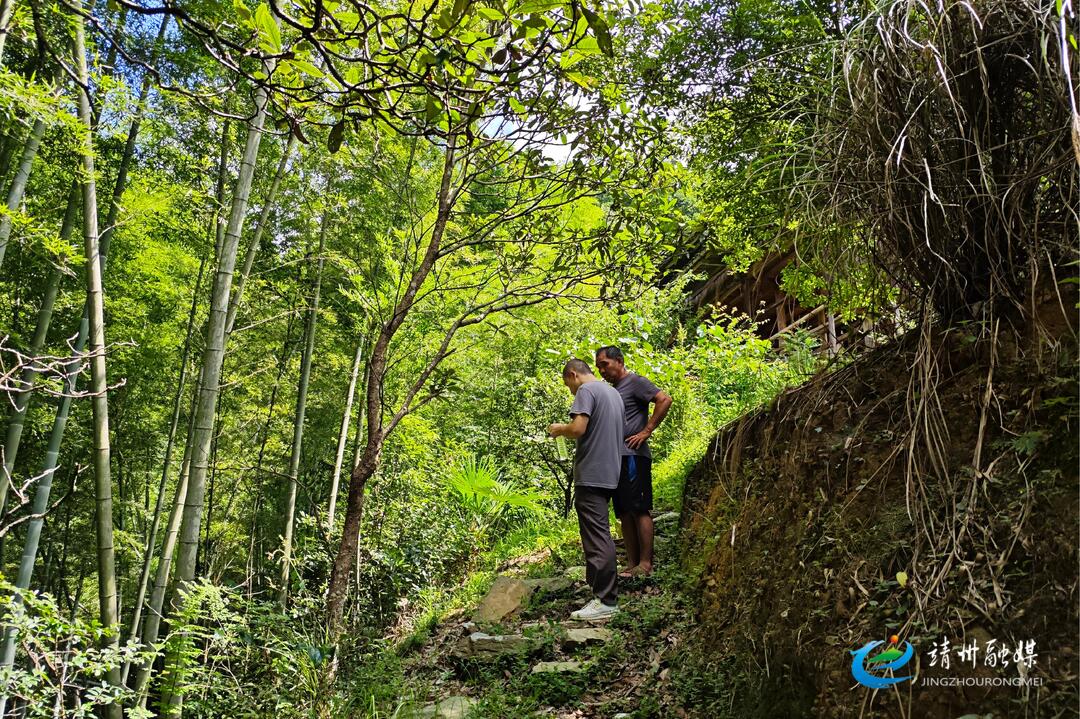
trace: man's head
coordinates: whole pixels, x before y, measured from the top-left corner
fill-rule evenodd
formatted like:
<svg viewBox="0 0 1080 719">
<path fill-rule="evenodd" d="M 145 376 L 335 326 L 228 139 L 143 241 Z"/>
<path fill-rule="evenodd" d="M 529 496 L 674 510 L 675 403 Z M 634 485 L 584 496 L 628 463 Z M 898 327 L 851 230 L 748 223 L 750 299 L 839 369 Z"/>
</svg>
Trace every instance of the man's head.
<svg viewBox="0 0 1080 719">
<path fill-rule="evenodd" d="M 627 374 L 623 354 L 619 347 L 615 346 L 605 346 L 598 349 L 596 353 L 596 365 L 602 377 L 611 384 L 614 384 L 620 380 Z"/>
<path fill-rule="evenodd" d="M 563 382 L 570 390 L 575 396 L 578 389 L 583 383 L 596 379 L 590 367 L 585 361 L 575 358 L 566 362 L 563 369 L 562 376 Z"/>
</svg>

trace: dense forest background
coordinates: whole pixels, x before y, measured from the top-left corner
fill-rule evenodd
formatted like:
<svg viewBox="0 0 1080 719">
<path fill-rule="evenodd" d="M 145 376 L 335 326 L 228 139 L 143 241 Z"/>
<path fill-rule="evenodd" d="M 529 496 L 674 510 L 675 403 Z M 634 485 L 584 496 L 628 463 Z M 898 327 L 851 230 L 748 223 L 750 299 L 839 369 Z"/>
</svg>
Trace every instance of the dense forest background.
<svg viewBox="0 0 1080 719">
<path fill-rule="evenodd" d="M 1075 279 L 1080 119 L 1076 109 L 1076 30 L 1072 3 L 999 0 L 983 3 L 728 0 L 599 4 L 545 0 L 368 4 L 351 1 L 92 3 L 0 1 L 0 158 L 0 372 L 6 412 L 0 497 L 0 563 L 7 597 L 0 715 L 225 716 L 391 715 L 395 705 L 392 641 L 475 596 L 504 561 L 573 539 L 566 466 L 542 431 L 570 406 L 559 372 L 564 361 L 612 343 L 676 401 L 654 441 L 658 504 L 678 506 L 683 480 L 719 427 L 823 370 L 852 361 L 799 330 L 770 343 L 749 318 L 687 303 L 687 286 L 702 277 L 677 270 L 685 247 L 705 247 L 736 273 L 772 252 L 796 252 L 780 281 L 785 293 L 887 339 L 959 322 L 992 343 L 1006 327 L 1037 322 L 1035 297 Z"/>
</svg>

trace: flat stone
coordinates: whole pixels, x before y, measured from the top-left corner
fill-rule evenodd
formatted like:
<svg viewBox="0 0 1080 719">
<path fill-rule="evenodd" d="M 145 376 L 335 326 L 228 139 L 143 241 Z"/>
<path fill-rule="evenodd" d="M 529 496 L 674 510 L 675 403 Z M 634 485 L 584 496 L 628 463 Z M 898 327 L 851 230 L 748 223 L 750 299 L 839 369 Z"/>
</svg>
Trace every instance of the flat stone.
<svg viewBox="0 0 1080 719">
<path fill-rule="evenodd" d="M 671 522 L 677 523 L 680 517 L 679 512 L 669 511 L 654 518 L 654 524 L 665 524 Z"/>
<path fill-rule="evenodd" d="M 572 580 L 579 581 L 584 581 L 586 576 L 586 568 L 583 566 L 574 566 L 566 568 L 564 575 Z"/>
<path fill-rule="evenodd" d="M 425 719 L 465 719 L 477 702 L 472 698 L 461 696 L 452 696 L 435 703 L 427 704 L 419 710 L 416 716 Z"/>
<path fill-rule="evenodd" d="M 510 635 L 492 635 L 481 632 L 474 632 L 459 641 L 454 650 L 454 655 L 463 658 L 487 659 L 515 653 L 525 653 L 535 648 L 539 644 L 536 639 L 518 634 Z"/>
<path fill-rule="evenodd" d="M 571 661 L 555 661 L 553 662 L 540 662 L 532 667 L 531 673 L 535 674 L 542 673 L 579 673 L 583 671 L 583 666 L 581 662 Z"/>
<path fill-rule="evenodd" d="M 467 635 L 480 630 L 475 622 L 471 621 L 466 621 L 460 625 L 463 634 Z"/>
<path fill-rule="evenodd" d="M 592 627 L 568 627 L 562 641 L 563 645 L 569 648 L 575 648 L 585 646 L 591 644 L 603 643 L 607 641 L 611 638 L 612 634 L 610 630 L 604 628 Z"/>
<path fill-rule="evenodd" d="M 473 621 L 479 623 L 498 623 L 507 617 L 521 609 L 527 598 L 536 589 L 526 584 L 523 580 L 504 576 L 498 576 L 488 593 L 481 602 L 473 616 Z"/>
<path fill-rule="evenodd" d="M 525 584 L 534 591 L 552 594 L 561 592 L 571 588 L 574 584 L 574 580 L 565 576 L 563 577 L 551 577 L 531 579 L 524 580 Z"/>
</svg>

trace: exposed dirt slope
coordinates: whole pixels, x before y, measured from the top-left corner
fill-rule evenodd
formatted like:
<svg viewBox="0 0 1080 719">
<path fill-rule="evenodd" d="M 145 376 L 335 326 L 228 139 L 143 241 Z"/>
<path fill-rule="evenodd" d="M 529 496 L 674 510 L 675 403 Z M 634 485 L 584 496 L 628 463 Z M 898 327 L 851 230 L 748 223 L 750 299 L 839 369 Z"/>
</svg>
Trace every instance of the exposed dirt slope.
<svg viewBox="0 0 1080 719">
<path fill-rule="evenodd" d="M 1075 317 L 1059 312 L 1049 331 L 1026 329 L 1018 337 L 999 325 L 996 350 L 961 329 L 931 337 L 928 354 L 913 335 L 779 398 L 772 407 L 744 418 L 717 436 L 706 458 L 688 478 L 684 496 L 680 545 L 694 600 L 696 625 L 677 682 L 682 702 L 703 717 L 958 717 L 968 714 L 999 717 L 1076 716 L 1077 704 L 1077 563 L 1078 479 Z M 1033 638 L 1038 656 L 1029 674 L 1044 681 L 1043 687 L 953 688 L 920 685 L 923 676 L 1016 677 L 1017 667 L 986 667 L 980 651 L 976 667 L 958 662 L 957 647 L 963 641 L 984 647 L 990 639 L 1010 645 Z M 852 650 L 895 633 L 915 647 L 915 680 L 878 693 L 855 683 L 851 672 Z M 945 636 L 952 642 L 951 670 L 930 666 L 931 648 Z"/>
</svg>

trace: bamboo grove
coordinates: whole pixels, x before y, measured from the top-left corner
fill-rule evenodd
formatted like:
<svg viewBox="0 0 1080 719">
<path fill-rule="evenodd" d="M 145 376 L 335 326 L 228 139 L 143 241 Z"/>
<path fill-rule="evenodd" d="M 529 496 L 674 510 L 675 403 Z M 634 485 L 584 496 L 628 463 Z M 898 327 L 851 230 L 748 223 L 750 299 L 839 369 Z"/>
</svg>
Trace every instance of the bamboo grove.
<svg viewBox="0 0 1080 719">
<path fill-rule="evenodd" d="M 530 3 L 466 14 L 467 4 L 368 8 L 357 3 L 196 7 L 7 3 L 3 7 L 7 101 L 3 162 L 10 184 L 0 246 L 18 329 L 4 337 L 5 387 L 11 398 L 0 485 L 6 551 L 22 546 L 14 587 L 40 587 L 42 527 L 94 537 L 98 621 L 107 645 L 155 647 L 190 587 L 202 576 L 242 577 L 248 596 L 272 595 L 286 613 L 297 578 L 294 549 L 301 490 L 310 514 L 311 487 L 301 487 L 311 369 L 334 333 L 353 346 L 351 366 L 324 375 L 344 380 L 349 397 L 340 412 L 329 504 L 321 496 L 323 539 L 339 545 L 326 577 L 325 627 L 336 644 L 356 563 L 365 485 L 378 470 L 386 441 L 412 413 L 451 392 L 452 378 L 443 365 L 471 330 L 512 312 L 552 301 L 608 302 L 633 289 L 649 265 L 649 189 L 664 181 L 659 120 L 633 111 L 616 97 L 601 99 L 587 68 L 612 50 L 609 29 L 600 14 L 576 3 Z M 246 433 L 259 449 L 239 475 L 282 478 L 280 498 L 224 486 L 222 448 L 232 385 L 248 372 L 273 383 L 264 427 Z M 184 653 L 172 647 L 158 664 L 134 653 L 108 665 L 109 714 L 145 705 L 152 686 L 162 712 L 182 711 Z M 165 296 L 114 298 L 107 261 L 116 236 L 166 236 L 151 255 L 121 259 Z M 214 522 L 253 501 L 246 568 L 219 565 L 236 559 L 215 549 Z M 268 467 L 282 453 L 269 445 L 293 353 L 300 357 L 285 466 Z M 71 609 L 86 603 L 83 580 L 68 581 L 68 538 L 55 536 L 45 546 Z M 71 509 L 62 528 L 53 519 L 85 481 L 92 481 L 92 526 Z M 250 365 L 252 345 L 283 325 L 285 345 Z M 145 391 L 156 407 L 152 418 L 131 417 L 116 408 Z M 543 149 L 573 139 L 573 159 L 556 164 Z M 127 431 L 155 433 L 140 460 L 138 442 L 114 444 Z M 73 451 L 68 423 L 82 427 L 84 406 L 91 435 Z M 13 666 L 17 631 L 8 628 L 2 665 Z M 622 229 L 598 222 L 600 197 Z M 68 322 L 83 314 L 66 340 L 52 321 Z M 125 369 L 124 354 L 143 368 L 138 379 Z M 19 448 L 49 435 L 44 452 Z M 327 304 L 337 326 L 323 327 Z M 22 324 L 34 325 L 24 345 Z"/>
</svg>

